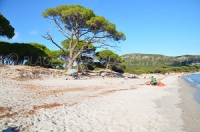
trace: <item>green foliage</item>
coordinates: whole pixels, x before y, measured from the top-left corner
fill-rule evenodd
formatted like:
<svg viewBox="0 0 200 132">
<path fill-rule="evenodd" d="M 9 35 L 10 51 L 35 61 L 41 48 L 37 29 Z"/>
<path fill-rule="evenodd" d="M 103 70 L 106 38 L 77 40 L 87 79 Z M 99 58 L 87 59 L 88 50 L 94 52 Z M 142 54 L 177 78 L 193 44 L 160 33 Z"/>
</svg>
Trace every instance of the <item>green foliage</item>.
<svg viewBox="0 0 200 132">
<path fill-rule="evenodd" d="M 102 16 L 99 16 L 95 14 L 92 10 L 79 5 L 62 5 L 54 8 L 50 8 L 45 10 L 42 14 L 43 17 L 52 20 L 55 24 L 55 25 L 58 29 L 66 38 L 66 40 L 62 42 L 63 47 L 64 45 L 65 50 L 53 41 L 52 37 L 47 33 L 47 36 L 42 36 L 46 39 L 49 40 L 63 51 L 68 50 L 69 54 L 69 64 L 68 69 L 71 69 L 72 66 L 74 61 L 78 61 L 78 60 L 83 52 L 87 51 L 88 53 L 88 49 L 92 49 L 94 52 L 95 48 L 92 44 L 97 44 L 97 42 L 100 46 L 98 47 L 112 46 L 110 45 L 112 44 L 108 43 L 108 39 L 116 41 L 125 40 L 126 38 L 123 32 L 117 31 L 115 24 L 112 23 L 107 20 Z"/>
<path fill-rule="evenodd" d="M 99 62 L 94 62 L 93 64 L 95 68 L 96 69 L 97 68 L 101 68 L 99 69 L 104 68 L 106 68 Z"/>
<path fill-rule="evenodd" d="M 26 61 L 26 65 L 37 65 L 45 67 L 52 67 L 59 66 L 63 65 L 64 62 L 60 59 L 58 59 L 62 52 L 60 51 L 51 51 L 45 46 L 41 44 L 35 43 L 11 43 L 0 41 L 0 53 L 1 63 L 4 64 L 8 65 L 11 64 L 17 65 L 18 64 L 22 64 Z"/>
<path fill-rule="evenodd" d="M 91 19 L 86 22 L 90 27 L 90 29 L 95 30 L 93 31 L 98 31 L 102 30 L 108 33 L 109 34 L 111 35 L 107 37 L 112 38 L 116 41 L 120 40 L 124 40 L 126 39 L 125 35 L 121 32 L 118 32 L 116 29 L 116 28 L 115 24 L 111 23 L 102 16 L 95 16 L 97 17 L 92 17 Z"/>
<path fill-rule="evenodd" d="M 14 32 L 14 28 L 11 26 L 9 21 L 0 13 L 0 36 L 6 37 L 10 39 L 11 38 L 15 35 Z"/>
<path fill-rule="evenodd" d="M 79 43 L 76 47 L 74 47 L 76 43 L 76 39 L 73 39 L 72 41 L 72 45 L 71 43 L 72 47 L 76 48 L 73 50 L 75 50 L 74 54 L 76 54 L 78 51 L 83 50 L 83 52 L 87 52 L 89 50 L 95 51 L 96 49 L 93 44 L 87 44 L 87 42 L 83 40 L 79 40 L 78 44 Z M 62 45 L 64 49 L 65 49 L 68 54 L 70 53 L 69 49 L 70 51 L 70 39 L 65 39 L 67 40 L 62 41 Z"/>
<path fill-rule="evenodd" d="M 87 66 L 88 70 L 94 70 L 94 68 L 92 64 L 88 64 Z"/>
<path fill-rule="evenodd" d="M 23 60 L 31 61 L 28 63 L 31 63 L 37 65 L 42 65 L 42 63 L 44 59 L 47 55 L 48 50 L 49 51 L 45 46 L 35 43 L 28 44 L 24 43 L 16 43 L 0 42 L 0 53 L 3 59 L 6 59 L 8 64 L 12 63 L 11 62 L 15 64 L 21 64 L 25 61 Z M 3 60 L 2 61 L 4 64 Z"/>
<path fill-rule="evenodd" d="M 153 54 L 129 54 L 121 56 L 125 59 L 125 61 L 126 69 L 123 70 L 133 73 L 139 73 L 137 74 L 146 73 L 158 73 L 177 72 L 185 72 L 198 71 L 200 68 L 197 66 L 190 66 L 190 64 L 200 61 L 200 56 L 195 56 L 187 55 L 174 57 L 170 56 L 159 55 Z"/>
<path fill-rule="evenodd" d="M 86 19 L 86 20 L 90 19 L 90 18 L 95 16 L 94 12 L 92 10 L 82 7 L 84 6 L 76 5 L 61 5 L 55 8 L 50 8 L 48 9 L 44 12 L 42 14 L 43 17 L 55 16 L 59 16 L 63 18 L 64 19 L 74 20 L 78 18 L 79 19 Z M 80 17 L 82 18 L 79 18 Z"/>
<path fill-rule="evenodd" d="M 106 38 L 112 38 L 117 41 L 121 40 L 125 40 L 125 35 L 121 32 L 117 31 L 116 28 L 115 24 L 113 24 L 111 23 L 102 16 L 98 16 L 91 10 L 79 5 L 62 5 L 54 8 L 50 8 L 45 10 L 46 11 L 42 13 L 42 16 L 45 18 L 55 18 L 53 19 L 62 22 L 65 26 L 65 28 L 71 32 L 72 30 L 77 29 L 80 36 L 78 37 L 80 37 L 84 34 L 86 34 L 90 32 L 93 33 L 97 34 L 98 33 L 103 33 L 103 32 L 107 33 Z M 54 19 L 57 18 L 59 19 Z"/>
<path fill-rule="evenodd" d="M 99 51 L 97 54 L 97 57 L 99 60 L 104 59 L 109 60 L 107 59 L 113 60 L 120 59 L 119 55 L 116 54 L 110 50 L 101 50 L 103 51 Z"/>
<path fill-rule="evenodd" d="M 125 67 L 125 60 L 119 56 L 119 55 L 115 53 L 110 50 L 101 50 L 103 51 L 99 51 L 97 54 L 97 58 L 106 68 L 110 68 L 117 71 L 121 71 L 122 70 L 120 69 Z"/>
<path fill-rule="evenodd" d="M 95 66 L 94 71 L 98 71 L 102 69 L 103 68 L 96 67 Z"/>
<path fill-rule="evenodd" d="M 65 62 L 66 64 L 66 62 L 63 52 L 60 50 L 52 50 L 48 52 L 48 57 L 45 59 L 48 60 L 50 62 L 51 66 L 51 67 L 56 68 L 58 68 L 63 69 L 64 67 L 63 66 Z"/>
</svg>

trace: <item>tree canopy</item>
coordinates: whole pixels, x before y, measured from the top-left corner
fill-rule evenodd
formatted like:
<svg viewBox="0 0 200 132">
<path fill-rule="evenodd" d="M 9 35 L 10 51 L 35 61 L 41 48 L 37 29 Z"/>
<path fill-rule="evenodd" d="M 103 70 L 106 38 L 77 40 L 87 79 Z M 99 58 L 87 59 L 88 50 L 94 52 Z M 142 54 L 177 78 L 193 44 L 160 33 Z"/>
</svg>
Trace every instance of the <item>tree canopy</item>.
<svg viewBox="0 0 200 132">
<path fill-rule="evenodd" d="M 62 55 L 60 51 L 52 51 L 50 50 L 45 46 L 41 44 L 35 43 L 12 43 L 1 41 L 0 42 L 0 64 L 10 65 L 14 65 L 23 64 L 26 62 L 27 65 L 38 65 L 46 67 L 51 67 L 62 66 L 64 62 L 60 59 L 57 58 L 61 55 Z"/>
<path fill-rule="evenodd" d="M 125 66 L 125 60 L 119 56 L 119 55 L 115 53 L 110 50 L 102 50 L 101 52 L 100 50 L 97 54 L 97 58 L 102 64 L 106 65 L 107 70 L 111 65 L 111 68 L 116 67 L 120 67 L 121 65 L 121 67 Z"/>
<path fill-rule="evenodd" d="M 79 5 L 62 5 L 54 8 L 50 8 L 45 10 L 42 14 L 43 17 L 53 21 L 53 24 L 54 28 L 58 30 L 61 34 L 65 36 L 68 41 L 69 53 L 69 61 L 68 70 L 72 68 L 73 64 L 73 63 L 80 54 L 85 51 L 86 47 L 87 47 L 91 44 L 96 44 L 99 45 L 95 47 L 102 47 L 109 46 L 114 47 L 116 46 L 111 44 L 108 40 L 112 40 L 116 41 L 125 40 L 126 38 L 123 32 L 117 31 L 115 24 L 112 23 L 107 20 L 102 16 L 99 16 L 95 14 L 92 10 Z M 47 34 L 43 36 L 45 39 L 49 40 L 58 47 L 65 53 L 67 54 L 59 44 L 55 42 L 49 32 L 47 32 Z M 80 44 L 80 40 L 82 40 L 86 43 Z M 78 53 L 77 51 L 77 47 L 80 47 L 78 48 Z"/>
<path fill-rule="evenodd" d="M 0 36 L 6 37 L 10 39 L 11 38 L 15 35 L 14 32 L 14 28 L 11 26 L 9 21 L 0 13 Z"/>
</svg>

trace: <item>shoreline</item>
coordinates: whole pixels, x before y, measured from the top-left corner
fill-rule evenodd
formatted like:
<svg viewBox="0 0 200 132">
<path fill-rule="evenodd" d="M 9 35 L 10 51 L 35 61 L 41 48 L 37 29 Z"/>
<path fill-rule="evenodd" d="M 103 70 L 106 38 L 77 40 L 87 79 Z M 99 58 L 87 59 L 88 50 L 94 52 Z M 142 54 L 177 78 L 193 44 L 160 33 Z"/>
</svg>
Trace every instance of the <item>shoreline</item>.
<svg viewBox="0 0 200 132">
<path fill-rule="evenodd" d="M 195 94 L 195 88 L 187 88 L 186 83 L 177 76 L 154 75 L 166 85 L 163 87 L 147 85 L 149 74 L 140 77 L 136 79 L 112 78 L 93 78 L 85 80 L 65 80 L 66 76 L 54 77 L 47 77 L 43 75 L 44 79 L 35 79 L 23 81 L 24 80 L 12 80 L 10 74 L 6 74 L 6 78 L 0 77 L 2 85 L 1 84 L 0 94 L 4 99 L 0 100 L 0 111 L 2 112 L 0 115 L 0 130 L 9 130 L 14 127 L 19 130 L 26 131 L 107 131 L 133 131 L 138 132 L 142 131 L 146 132 L 153 131 L 164 132 L 162 131 L 193 132 L 199 131 L 198 126 L 200 126 L 196 121 L 196 120 L 200 119 L 197 115 L 200 110 L 197 103 L 193 100 L 193 94 Z"/>
<path fill-rule="evenodd" d="M 200 130 L 200 104 L 194 99 L 194 95 L 196 94 L 198 90 L 182 78 L 179 78 L 178 81 L 181 87 L 179 90 L 181 101 L 182 102 L 178 104 L 178 108 L 179 106 L 182 110 L 182 115 L 181 115 L 184 122 L 184 123 L 183 127 L 184 131 L 189 132 L 199 132 Z"/>
</svg>

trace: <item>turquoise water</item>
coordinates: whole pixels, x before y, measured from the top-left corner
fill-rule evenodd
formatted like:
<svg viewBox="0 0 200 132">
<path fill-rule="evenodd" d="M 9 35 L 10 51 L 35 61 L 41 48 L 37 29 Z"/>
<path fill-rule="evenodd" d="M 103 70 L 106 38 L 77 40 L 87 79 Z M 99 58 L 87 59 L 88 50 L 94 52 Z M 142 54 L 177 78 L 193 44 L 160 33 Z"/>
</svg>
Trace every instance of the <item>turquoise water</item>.
<svg viewBox="0 0 200 132">
<path fill-rule="evenodd" d="M 188 75 L 183 77 L 185 80 L 191 84 L 192 84 L 192 86 L 198 89 L 198 91 L 194 96 L 195 100 L 199 103 L 200 103 L 200 74 L 190 74 Z"/>
</svg>

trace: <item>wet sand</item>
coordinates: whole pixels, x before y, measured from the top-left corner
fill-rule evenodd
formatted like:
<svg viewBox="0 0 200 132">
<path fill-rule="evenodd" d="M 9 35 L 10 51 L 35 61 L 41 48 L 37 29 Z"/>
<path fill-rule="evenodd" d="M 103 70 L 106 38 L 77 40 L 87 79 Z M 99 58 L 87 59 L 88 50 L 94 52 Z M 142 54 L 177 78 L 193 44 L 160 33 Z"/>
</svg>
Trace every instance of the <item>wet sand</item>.
<svg viewBox="0 0 200 132">
<path fill-rule="evenodd" d="M 197 89 L 193 87 L 191 87 L 193 86 L 181 78 L 178 79 L 178 80 L 182 88 L 180 89 L 179 90 L 181 99 L 182 99 L 181 103 L 178 105 L 182 110 L 182 117 L 184 121 L 184 123 L 183 130 L 187 132 L 200 132 L 200 105 L 194 98 L 195 93 L 197 93 Z"/>
</svg>

